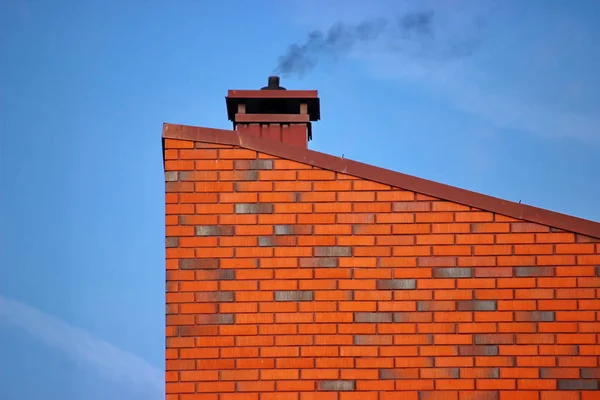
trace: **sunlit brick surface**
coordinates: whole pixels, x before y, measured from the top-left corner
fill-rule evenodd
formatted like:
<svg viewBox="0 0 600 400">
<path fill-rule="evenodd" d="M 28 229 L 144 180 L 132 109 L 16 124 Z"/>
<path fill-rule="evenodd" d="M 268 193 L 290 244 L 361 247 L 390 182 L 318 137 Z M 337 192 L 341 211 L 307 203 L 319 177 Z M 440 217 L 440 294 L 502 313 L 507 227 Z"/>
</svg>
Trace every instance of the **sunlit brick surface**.
<svg viewBox="0 0 600 400">
<path fill-rule="evenodd" d="M 326 170 L 230 146 L 165 139 L 167 312 L 166 387 L 168 400 L 355 400 L 600 400 L 600 245 L 598 240 Z"/>
</svg>

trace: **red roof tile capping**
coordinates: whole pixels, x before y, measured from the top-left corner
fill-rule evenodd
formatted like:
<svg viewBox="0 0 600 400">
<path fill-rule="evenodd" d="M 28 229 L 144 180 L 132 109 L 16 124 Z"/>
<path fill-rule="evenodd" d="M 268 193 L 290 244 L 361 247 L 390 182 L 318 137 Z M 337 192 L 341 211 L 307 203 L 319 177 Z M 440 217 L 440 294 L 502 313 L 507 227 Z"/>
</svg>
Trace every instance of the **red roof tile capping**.
<svg viewBox="0 0 600 400">
<path fill-rule="evenodd" d="M 165 123 L 163 129 L 163 138 L 184 140 L 217 144 L 232 145 L 329 170 L 404 189 L 511 217 L 557 228 L 600 239 L 600 223 L 523 204 L 513 202 L 431 181 L 347 159 L 341 158 L 250 134 L 227 130 L 188 126 Z"/>
</svg>

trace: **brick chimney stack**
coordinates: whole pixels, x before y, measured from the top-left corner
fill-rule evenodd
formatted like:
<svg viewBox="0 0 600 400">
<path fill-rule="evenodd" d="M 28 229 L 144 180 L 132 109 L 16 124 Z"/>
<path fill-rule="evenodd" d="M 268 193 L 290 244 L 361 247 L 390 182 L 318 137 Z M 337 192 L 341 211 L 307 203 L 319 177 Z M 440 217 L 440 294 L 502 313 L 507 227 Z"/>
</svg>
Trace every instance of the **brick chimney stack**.
<svg viewBox="0 0 600 400">
<path fill-rule="evenodd" d="M 268 80 L 268 85 L 258 90 L 229 90 L 226 99 L 228 117 L 233 123 L 234 129 L 240 132 L 279 141 L 291 145 L 307 148 L 308 141 L 312 139 L 312 132 L 311 121 L 316 121 L 320 119 L 320 103 L 316 90 L 288 90 L 280 86 L 280 78 L 272 75 Z"/>
</svg>

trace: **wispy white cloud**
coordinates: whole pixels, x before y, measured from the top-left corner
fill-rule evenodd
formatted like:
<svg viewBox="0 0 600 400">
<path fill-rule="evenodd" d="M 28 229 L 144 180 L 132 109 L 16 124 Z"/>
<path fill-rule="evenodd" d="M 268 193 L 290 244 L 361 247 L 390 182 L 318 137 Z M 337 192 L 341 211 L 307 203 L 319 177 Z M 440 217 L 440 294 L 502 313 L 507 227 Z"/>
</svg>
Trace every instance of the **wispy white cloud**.
<svg viewBox="0 0 600 400">
<path fill-rule="evenodd" d="M 111 344 L 78 327 L 73 326 L 55 317 L 28 305 L 16 300 L 0 296 L 0 321 L 19 327 L 48 344 L 57 347 L 69 355 L 77 362 L 84 362 L 98 370 L 104 376 L 112 380 L 129 386 L 131 390 L 145 395 L 149 399 L 158 399 L 164 397 L 164 374 L 160 369 L 134 354 Z"/>
<path fill-rule="evenodd" d="M 367 58 L 354 54 L 357 59 L 365 62 L 373 76 L 380 79 L 388 79 L 420 85 L 436 96 L 443 99 L 452 107 L 487 122 L 497 128 L 503 128 L 526 133 L 553 140 L 572 139 L 588 142 L 600 142 L 600 118 L 597 114 L 564 108 L 542 99 L 512 90 L 510 82 L 505 82 L 506 87 L 502 88 L 489 83 L 477 70 L 465 63 L 459 63 L 453 66 L 429 66 L 418 64 L 401 56 L 393 55 L 371 56 Z"/>
<path fill-rule="evenodd" d="M 600 100 L 593 85 L 600 85 L 591 60 L 594 43 L 589 37 L 597 37 L 598 32 L 592 33 L 585 24 L 572 22 L 575 17 L 558 13 L 538 14 L 535 10 L 509 6 L 505 3 L 486 1 L 458 0 L 446 1 L 428 0 L 423 2 L 382 2 L 378 8 L 367 7 L 364 2 L 351 2 L 349 7 L 333 1 L 326 7 L 319 7 L 318 17 L 312 17 L 309 9 L 295 15 L 295 22 L 304 27 L 312 23 L 321 28 L 341 19 L 355 22 L 378 15 L 392 15 L 416 8 L 435 10 L 437 39 L 442 44 L 453 38 L 478 38 L 479 49 L 472 56 L 444 62 L 434 58 L 429 60 L 419 59 L 398 51 L 389 51 L 389 47 L 382 43 L 369 44 L 368 48 L 357 48 L 348 58 L 364 65 L 368 74 L 375 78 L 418 86 L 446 102 L 450 107 L 470 115 L 493 127 L 525 133 L 552 140 L 576 140 L 584 142 L 600 143 L 600 117 L 596 111 Z M 588 65 L 587 69 L 577 69 L 579 64 Z"/>
</svg>

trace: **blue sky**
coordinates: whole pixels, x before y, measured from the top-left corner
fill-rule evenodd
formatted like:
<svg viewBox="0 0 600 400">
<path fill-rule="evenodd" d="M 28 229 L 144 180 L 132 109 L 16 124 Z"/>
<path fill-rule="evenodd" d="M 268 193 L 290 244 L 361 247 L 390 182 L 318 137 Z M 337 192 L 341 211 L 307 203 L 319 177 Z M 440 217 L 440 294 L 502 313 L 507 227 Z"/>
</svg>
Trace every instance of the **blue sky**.
<svg viewBox="0 0 600 400">
<path fill-rule="evenodd" d="M 427 9 L 435 12 L 435 46 L 440 49 L 456 40 L 473 40 L 478 45 L 470 56 L 448 60 L 435 57 L 424 59 L 389 50 L 384 40 L 361 45 L 336 61 L 323 59 L 308 76 L 282 78 L 283 87 L 320 90 L 323 120 L 315 124 L 311 148 L 476 191 L 598 221 L 600 126 L 600 28 L 595 23 L 600 15 L 600 3 L 591 0 L 574 3 L 565 1 L 375 1 L 281 2 L 273 0 L 77 1 L 9 0 L 2 3 L 0 15 L 0 227 L 0 338 L 5 345 L 0 358 L 0 399 L 59 398 L 161 399 L 162 393 L 164 302 L 164 202 L 160 136 L 163 121 L 228 129 L 224 98 L 228 89 L 260 88 L 289 44 L 304 39 L 311 29 L 325 29 L 338 20 L 354 23 L 370 18 Z"/>
</svg>

